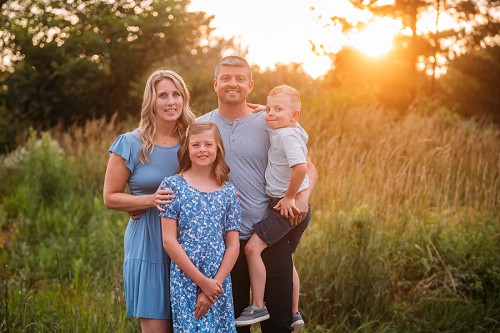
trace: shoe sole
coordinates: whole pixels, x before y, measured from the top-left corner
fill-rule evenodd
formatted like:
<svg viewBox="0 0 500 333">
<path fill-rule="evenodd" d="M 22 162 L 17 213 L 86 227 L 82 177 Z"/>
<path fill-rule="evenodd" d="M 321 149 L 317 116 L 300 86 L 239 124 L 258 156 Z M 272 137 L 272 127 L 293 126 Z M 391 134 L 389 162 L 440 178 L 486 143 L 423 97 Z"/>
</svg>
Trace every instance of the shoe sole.
<svg viewBox="0 0 500 333">
<path fill-rule="evenodd" d="M 241 321 L 235 322 L 235 326 L 237 327 L 246 326 L 260 322 L 266 320 L 270 318 L 270 317 L 269 313 L 268 315 L 244 321 Z"/>
<path fill-rule="evenodd" d="M 291 325 L 293 329 L 293 333 L 297 333 L 298 332 L 302 329 L 304 325 L 304 321 L 302 320 L 298 320 L 294 322 L 293 321 L 292 325 Z"/>
</svg>

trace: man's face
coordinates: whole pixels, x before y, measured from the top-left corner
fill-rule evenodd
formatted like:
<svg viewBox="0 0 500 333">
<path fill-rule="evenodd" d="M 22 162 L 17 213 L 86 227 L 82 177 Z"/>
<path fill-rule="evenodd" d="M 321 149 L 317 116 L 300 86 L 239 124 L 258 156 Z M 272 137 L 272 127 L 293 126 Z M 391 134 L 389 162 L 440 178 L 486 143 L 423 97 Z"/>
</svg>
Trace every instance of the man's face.
<svg viewBox="0 0 500 333">
<path fill-rule="evenodd" d="M 214 88 L 217 94 L 220 103 L 231 104 L 240 104 L 245 103 L 246 99 L 252 90 L 253 88 L 253 81 L 251 80 L 247 69 L 243 67 L 221 65 L 218 77 L 214 81 Z"/>
</svg>

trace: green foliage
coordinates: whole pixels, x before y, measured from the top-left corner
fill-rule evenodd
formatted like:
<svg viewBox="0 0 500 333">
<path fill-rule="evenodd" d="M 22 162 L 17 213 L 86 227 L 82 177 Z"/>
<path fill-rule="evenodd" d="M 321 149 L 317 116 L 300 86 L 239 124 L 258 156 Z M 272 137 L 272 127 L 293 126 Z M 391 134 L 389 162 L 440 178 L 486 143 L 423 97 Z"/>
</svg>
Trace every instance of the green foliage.
<svg viewBox="0 0 500 333">
<path fill-rule="evenodd" d="M 500 46 L 494 46 L 472 53 L 463 55 L 451 63 L 448 74 L 444 77 L 441 83 L 442 90 L 444 91 L 445 99 L 450 106 L 455 107 L 458 113 L 466 117 L 473 117 L 484 118 L 500 124 L 500 96 L 498 93 L 498 84 L 500 81 Z"/>
<path fill-rule="evenodd" d="M 304 332 L 381 332 L 401 333 L 424 332 L 497 332 L 500 328 L 500 219 L 498 211 L 498 129 L 472 122 L 464 131 L 461 118 L 450 117 L 446 108 L 432 112 L 441 106 L 431 101 L 419 104 L 416 114 L 396 119 L 393 112 L 362 104 L 361 91 L 324 91 L 317 99 L 307 93 L 303 102 L 310 106 L 304 118 L 306 124 L 312 124 L 310 146 L 321 179 L 312 201 L 313 219 L 294 258 L 301 280 L 300 308 L 306 321 Z M 44 133 L 31 132 L 28 143 L 0 159 L 0 332 L 136 332 L 140 330 L 138 319 L 126 319 L 122 277 L 123 237 L 127 214 L 104 209 L 101 192 L 108 147 L 116 136 L 132 125 L 119 123 L 114 118 L 89 121 L 85 126 Z M 427 196 L 437 191 L 454 200 L 436 200 Z M 411 160 L 426 170 L 425 174 L 415 172 Z M 459 156 L 459 168 L 453 161 L 451 154 Z M 398 167 L 398 160 L 405 160 L 403 172 Z M 439 176 L 427 179 L 428 173 Z"/>
<path fill-rule="evenodd" d="M 87 119 L 93 116 L 111 115 L 117 111 L 124 113 L 138 112 L 142 95 L 138 96 L 130 93 L 132 87 L 145 73 L 155 66 L 175 63 L 175 59 L 189 59 L 191 53 L 201 48 L 199 41 L 207 38 L 211 30 L 208 26 L 211 19 L 203 13 L 187 11 L 188 0 L 160 0 L 133 2 L 127 0 L 109 1 L 70 1 L 52 0 L 46 1 L 10 0 L 3 3 L 0 23 L 2 27 L 0 44 L 12 53 L 14 64 L 10 72 L 4 72 L 1 76 L 0 103 L 13 113 L 9 117 L 15 119 L 14 124 L 30 125 L 38 129 L 46 129 L 60 121 L 66 124 Z M 11 148 L 13 143 L 12 135 L 6 132 L 0 142 L 2 146 L 6 144 Z M 0 122 L 0 132 L 4 132 L 13 122 L 6 123 Z"/>
<path fill-rule="evenodd" d="M 423 220 L 416 220 L 402 224 L 400 229 L 385 230 L 379 226 L 380 222 L 375 214 L 365 205 L 350 213 L 326 214 L 316 214 L 294 259 L 301 278 L 301 307 L 307 321 L 318 324 L 316 331 L 308 328 L 307 332 L 424 332 L 438 332 L 447 331 L 460 332 L 493 331 L 500 327 L 500 273 L 500 245 L 498 238 L 500 227 L 496 219 L 484 214 L 471 215 L 463 214 L 432 213 Z M 453 220 L 459 223 L 453 227 L 446 227 Z"/>
</svg>

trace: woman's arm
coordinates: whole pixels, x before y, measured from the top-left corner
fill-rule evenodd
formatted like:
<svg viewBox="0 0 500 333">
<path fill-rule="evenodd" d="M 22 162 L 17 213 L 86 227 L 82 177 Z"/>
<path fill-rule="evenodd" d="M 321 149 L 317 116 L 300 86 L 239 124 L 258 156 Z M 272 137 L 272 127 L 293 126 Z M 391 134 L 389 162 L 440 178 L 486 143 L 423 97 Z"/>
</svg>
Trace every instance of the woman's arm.
<svg viewBox="0 0 500 333">
<path fill-rule="evenodd" d="M 225 280 L 231 271 L 238 257 L 240 244 L 239 239 L 239 231 L 231 230 L 226 233 L 225 241 L 226 245 L 226 249 L 220 266 L 214 278 L 222 284 Z"/>
<path fill-rule="evenodd" d="M 131 173 L 125 164 L 125 159 L 115 153 L 111 153 L 107 166 L 104 183 L 103 192 L 104 203 L 106 208 L 111 209 L 128 212 L 139 212 L 151 207 L 158 206 L 156 205 L 169 203 L 172 196 L 170 190 L 157 190 L 156 193 L 147 195 L 133 195 L 125 192 L 125 187 L 131 174 Z"/>
<path fill-rule="evenodd" d="M 222 293 L 222 285 L 218 280 L 209 278 L 203 275 L 195 266 L 177 240 L 177 221 L 173 219 L 162 217 L 161 220 L 162 232 L 163 246 L 171 258 L 183 272 L 187 274 L 201 289 L 211 302 L 213 303 L 218 296 Z"/>
</svg>

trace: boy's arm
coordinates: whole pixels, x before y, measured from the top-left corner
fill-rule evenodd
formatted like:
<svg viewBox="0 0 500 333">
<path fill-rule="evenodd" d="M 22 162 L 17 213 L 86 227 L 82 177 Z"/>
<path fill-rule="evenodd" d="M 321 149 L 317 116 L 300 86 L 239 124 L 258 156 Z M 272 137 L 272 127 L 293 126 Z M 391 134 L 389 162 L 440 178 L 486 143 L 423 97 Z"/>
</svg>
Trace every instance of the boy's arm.
<svg viewBox="0 0 500 333">
<path fill-rule="evenodd" d="M 295 225 L 299 223 L 303 219 L 307 213 L 309 200 L 315 189 L 318 180 L 318 176 L 314 165 L 307 155 L 307 175 L 309 179 L 309 187 L 303 191 L 299 192 L 296 197 L 296 205 L 299 211 L 294 218 L 289 219 L 290 225 Z"/>
</svg>

